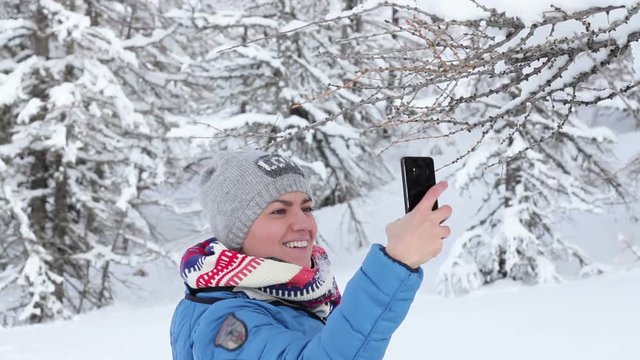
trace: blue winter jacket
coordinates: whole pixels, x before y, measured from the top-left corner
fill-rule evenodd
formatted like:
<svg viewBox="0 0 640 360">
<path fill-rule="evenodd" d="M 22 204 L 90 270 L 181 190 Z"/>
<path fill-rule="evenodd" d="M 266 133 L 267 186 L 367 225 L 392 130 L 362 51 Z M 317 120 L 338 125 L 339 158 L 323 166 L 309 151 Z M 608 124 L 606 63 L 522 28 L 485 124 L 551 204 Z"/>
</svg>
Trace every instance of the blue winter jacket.
<svg viewBox="0 0 640 360">
<path fill-rule="evenodd" d="M 171 343 L 174 360 L 269 359 L 382 359 L 392 335 L 406 315 L 423 277 L 422 269 L 412 269 L 390 257 L 381 245 L 375 244 L 370 250 L 361 267 L 346 286 L 340 305 L 330 315 L 325 323 L 320 319 L 301 309 L 247 298 L 245 294 L 227 291 L 198 293 L 195 298 L 182 300 L 176 308 L 171 325 Z M 223 323 L 231 314 L 246 326 L 246 341 L 238 348 L 231 351 L 216 344 L 216 336 Z"/>
</svg>

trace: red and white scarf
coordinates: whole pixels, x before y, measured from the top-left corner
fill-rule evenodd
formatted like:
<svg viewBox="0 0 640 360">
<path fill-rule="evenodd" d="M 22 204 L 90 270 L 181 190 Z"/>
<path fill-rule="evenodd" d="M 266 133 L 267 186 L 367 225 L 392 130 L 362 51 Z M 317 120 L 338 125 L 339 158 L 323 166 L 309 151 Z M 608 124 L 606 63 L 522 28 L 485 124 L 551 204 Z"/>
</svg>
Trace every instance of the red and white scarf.
<svg viewBox="0 0 640 360">
<path fill-rule="evenodd" d="M 330 263 L 324 249 L 317 245 L 313 247 L 312 258 L 313 268 L 309 268 L 276 260 L 250 256 L 227 248 L 215 238 L 211 238 L 188 249 L 181 260 L 181 275 L 186 284 L 193 289 L 199 289 L 233 287 L 233 291 L 241 291 L 251 298 L 268 301 L 278 300 L 295 306 L 299 306 L 311 311 L 324 320 L 339 303 L 341 296 L 334 278 L 330 269 Z"/>
</svg>

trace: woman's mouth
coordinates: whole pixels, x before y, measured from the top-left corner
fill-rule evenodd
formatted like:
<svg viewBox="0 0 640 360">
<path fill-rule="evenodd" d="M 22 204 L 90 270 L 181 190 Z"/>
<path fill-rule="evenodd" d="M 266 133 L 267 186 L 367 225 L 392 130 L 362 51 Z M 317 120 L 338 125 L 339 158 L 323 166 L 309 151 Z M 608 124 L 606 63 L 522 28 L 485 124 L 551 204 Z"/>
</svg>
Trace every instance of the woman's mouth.
<svg viewBox="0 0 640 360">
<path fill-rule="evenodd" d="M 283 245 L 288 248 L 304 248 L 308 247 L 309 243 L 309 241 L 305 240 L 301 240 L 297 241 L 293 241 L 285 242 Z"/>
</svg>

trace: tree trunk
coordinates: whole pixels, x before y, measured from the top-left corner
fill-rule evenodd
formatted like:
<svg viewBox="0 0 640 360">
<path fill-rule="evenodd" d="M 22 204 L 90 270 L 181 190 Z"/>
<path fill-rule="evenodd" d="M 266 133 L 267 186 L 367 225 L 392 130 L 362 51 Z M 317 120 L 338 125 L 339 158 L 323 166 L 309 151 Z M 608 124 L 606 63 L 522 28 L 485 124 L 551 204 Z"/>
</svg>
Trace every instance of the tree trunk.
<svg viewBox="0 0 640 360">
<path fill-rule="evenodd" d="M 85 15 L 89 17 L 91 26 L 98 26 L 99 24 L 99 13 L 95 10 L 94 0 L 85 0 L 86 8 Z"/>
<path fill-rule="evenodd" d="M 47 214 L 46 203 L 46 196 L 42 195 L 31 198 L 30 203 L 30 220 L 34 235 L 35 235 L 38 240 L 46 239 L 47 235 L 46 232 Z M 46 151 L 41 150 L 37 151 L 32 150 L 29 155 L 33 159 L 30 170 L 30 190 L 41 190 L 47 188 L 47 172 Z"/>
<path fill-rule="evenodd" d="M 47 58 L 49 57 L 49 29 L 48 18 L 41 6 L 38 6 L 36 12 L 35 21 L 37 26 L 37 30 L 34 34 L 33 39 L 33 47 L 36 55 L 41 56 Z"/>
<path fill-rule="evenodd" d="M 0 106 L 0 145 L 9 143 L 11 138 L 10 129 L 12 124 L 13 114 L 12 107 L 8 106 Z"/>
<path fill-rule="evenodd" d="M 62 156 L 57 153 L 53 163 L 56 169 L 60 169 L 54 172 L 55 184 L 54 204 L 53 215 L 53 232 L 51 242 L 52 247 L 50 251 L 54 254 L 51 266 L 53 272 L 61 276 L 65 273 L 65 265 L 69 261 L 70 251 L 75 246 L 67 243 L 67 233 L 69 225 L 69 212 L 67 199 L 70 195 L 68 189 L 68 177 L 62 165 Z M 62 283 L 56 284 L 55 295 L 60 301 L 64 298 L 64 288 Z"/>
</svg>

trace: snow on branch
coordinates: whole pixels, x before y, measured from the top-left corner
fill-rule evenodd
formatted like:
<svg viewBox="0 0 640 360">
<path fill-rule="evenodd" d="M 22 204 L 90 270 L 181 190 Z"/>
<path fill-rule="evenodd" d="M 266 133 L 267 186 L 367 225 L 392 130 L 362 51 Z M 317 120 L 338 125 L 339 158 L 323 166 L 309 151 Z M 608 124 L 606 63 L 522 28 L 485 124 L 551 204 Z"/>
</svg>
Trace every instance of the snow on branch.
<svg viewBox="0 0 640 360">
<path fill-rule="evenodd" d="M 588 77 L 624 53 L 630 44 L 640 39 L 640 3 L 629 9 L 611 8 L 595 8 L 571 14 L 561 13 L 556 17 L 526 26 L 516 18 L 509 18 L 502 14 L 494 13 L 487 19 L 445 22 L 434 22 L 416 19 L 407 21 L 407 25 L 398 27 L 420 38 L 427 44 L 422 49 L 426 50 L 430 48 L 435 57 L 421 58 L 409 58 L 410 62 L 401 62 L 398 66 L 363 69 L 363 73 L 376 73 L 394 71 L 420 75 L 421 82 L 400 85 L 398 89 L 413 92 L 432 86 L 447 89 L 447 85 L 456 84 L 455 88 L 440 91 L 444 96 L 430 106 L 421 109 L 410 103 L 399 105 L 398 110 L 406 112 L 410 110 L 421 111 L 429 120 L 451 112 L 461 105 L 490 99 L 491 95 L 506 91 L 518 85 L 519 95 L 514 100 L 492 111 L 486 116 L 478 120 L 473 126 L 481 127 L 503 116 L 517 112 L 519 107 L 536 100 L 559 102 L 579 102 L 583 104 L 594 104 L 611 95 L 582 99 L 579 92 L 574 100 L 573 89 L 583 84 Z M 465 82 L 481 77 L 492 79 L 499 85 L 482 91 L 465 91 L 460 87 Z M 616 9 L 617 18 L 609 23 L 601 24 L 600 16 L 606 14 Z M 617 89 L 622 93 L 636 82 Z M 398 49 L 399 54 L 406 49 Z"/>
<path fill-rule="evenodd" d="M 542 106 L 560 111 L 561 116 L 556 119 L 556 129 L 541 137 L 540 142 L 547 140 L 563 127 L 568 114 L 574 112 L 577 106 L 595 105 L 636 91 L 640 82 L 637 78 L 620 77 L 606 84 L 594 83 L 593 79 L 615 66 L 633 67 L 628 60 L 631 46 L 640 40 L 640 2 L 622 2 L 615 5 L 568 10 L 552 5 L 534 21 L 510 15 L 500 9 L 474 4 L 482 10 L 469 17 L 448 19 L 427 5 L 418 7 L 383 1 L 370 1 L 362 6 L 361 13 L 354 10 L 332 18 L 338 21 L 344 16 L 382 16 L 383 10 L 391 8 L 400 13 L 399 21 L 385 21 L 386 32 L 359 39 L 367 42 L 387 35 L 397 39 L 374 51 L 354 51 L 341 55 L 331 54 L 327 56 L 362 64 L 351 79 L 331 89 L 332 93 L 344 88 L 368 95 L 353 103 L 354 107 L 387 103 L 393 104 L 386 120 L 376 124 L 374 128 L 392 128 L 415 124 L 433 128 L 444 125 L 446 130 L 437 137 L 447 137 L 476 130 L 480 135 L 478 142 L 453 162 L 457 162 L 476 150 L 502 120 L 515 117 L 524 121 L 532 106 Z M 333 114 L 288 136 L 312 130 L 341 115 Z M 461 110 L 473 108 L 479 113 L 474 119 L 460 118 Z M 507 103 L 497 99 L 504 94 L 512 95 Z M 309 97 L 310 102 L 323 97 L 322 93 Z M 392 144 L 408 140 L 395 138 Z"/>
<path fill-rule="evenodd" d="M 212 28 L 225 28 L 232 27 L 255 26 L 260 26 L 278 29 L 278 23 L 268 18 L 256 16 L 247 16 L 243 12 L 235 11 L 220 11 L 213 14 L 204 12 L 194 11 L 190 11 L 183 9 L 172 9 L 164 14 L 165 17 L 179 21 L 186 26 L 190 25 L 199 29 Z"/>
<path fill-rule="evenodd" d="M 453 162 L 458 161 L 475 151 L 502 120 L 514 117 L 524 119 L 533 106 L 543 106 L 558 112 L 555 129 L 538 139 L 540 143 L 551 138 L 563 127 L 569 114 L 575 111 L 577 106 L 587 106 L 624 97 L 637 89 L 640 82 L 637 78 L 619 78 L 604 84 L 593 84 L 593 78 L 622 63 L 631 68 L 627 55 L 640 39 L 640 2 L 620 1 L 608 5 L 587 8 L 584 3 L 565 6 L 568 10 L 548 2 L 535 5 L 537 13 L 520 11 L 511 6 L 505 12 L 490 2 L 469 1 L 466 9 L 455 15 L 436 5 L 422 4 L 417 8 L 403 1 L 369 1 L 353 9 L 329 15 L 323 20 L 307 23 L 295 29 L 288 29 L 291 33 L 334 24 L 356 17 L 366 17 L 384 30 L 375 34 L 349 39 L 377 51 L 362 52 L 352 51 L 345 54 L 327 53 L 328 57 L 358 65 L 359 69 L 347 80 L 323 92 L 310 95 L 303 106 L 345 89 L 362 95 L 345 108 L 313 123 L 278 137 L 280 143 L 306 132 L 312 131 L 358 108 L 374 105 L 392 104 L 386 119 L 372 126 L 371 130 L 421 124 L 426 128 L 439 128 L 437 137 L 449 137 L 464 132 L 477 131 L 480 135 L 477 143 Z M 282 33 L 278 32 L 264 37 L 246 41 L 236 46 L 215 49 L 222 52 L 279 37 Z M 479 112 L 475 120 L 460 119 L 460 112 L 472 108 Z M 391 9 L 396 12 L 398 19 L 381 21 Z M 366 46 L 385 37 L 390 37 L 396 41 L 379 42 L 384 46 Z M 512 95 L 507 103 L 497 100 L 504 94 Z M 392 139 L 390 146 L 413 138 Z M 431 138 L 422 134 L 414 140 Z M 535 143 L 522 151 L 535 147 Z"/>
<path fill-rule="evenodd" d="M 121 41 L 121 45 L 123 48 L 144 47 L 161 41 L 165 38 L 171 35 L 177 29 L 178 25 L 174 23 L 170 28 L 166 29 L 155 29 L 151 35 L 147 37 L 139 34 L 135 35 L 133 38 Z"/>
</svg>

